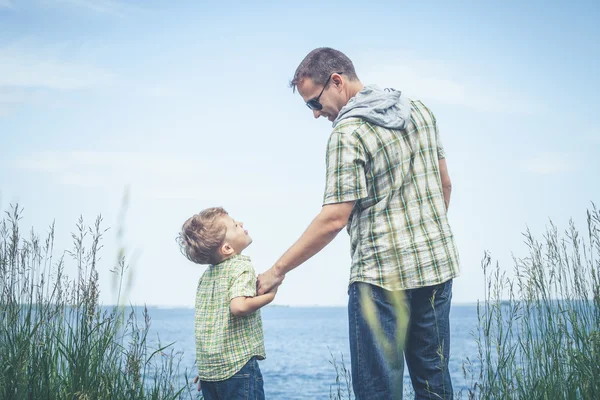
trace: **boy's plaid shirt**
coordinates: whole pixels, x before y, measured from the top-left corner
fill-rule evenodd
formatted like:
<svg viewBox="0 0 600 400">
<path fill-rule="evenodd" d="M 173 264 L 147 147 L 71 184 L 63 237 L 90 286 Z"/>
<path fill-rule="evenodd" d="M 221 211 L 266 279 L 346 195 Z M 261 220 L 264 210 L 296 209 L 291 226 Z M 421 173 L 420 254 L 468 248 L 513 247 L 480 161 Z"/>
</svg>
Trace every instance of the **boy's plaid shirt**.
<svg viewBox="0 0 600 400">
<path fill-rule="evenodd" d="M 195 311 L 195 329 L 197 366 L 200 379 L 206 381 L 220 381 L 230 378 L 236 373 L 255 355 L 260 359 L 266 358 L 261 317 L 260 310 L 246 316 L 238 317 L 233 316 L 230 311 L 230 300 L 236 297 L 245 296 L 251 297 L 256 295 L 256 275 L 249 256 L 236 255 L 218 264 L 209 266 L 200 279 L 197 289 Z"/>
<path fill-rule="evenodd" d="M 459 257 L 447 218 L 439 170 L 439 160 L 446 157 L 440 140 L 435 118 L 428 108 L 419 101 L 411 101 L 411 117 L 404 130 L 393 130 L 380 127 L 358 118 L 350 118 L 343 120 L 336 126 L 329 139 L 326 162 L 327 166 L 324 205 L 350 201 L 356 201 L 347 226 L 350 237 L 352 262 L 350 284 L 357 281 L 369 283 L 390 290 L 403 290 L 439 284 L 459 275 Z"/>
</svg>

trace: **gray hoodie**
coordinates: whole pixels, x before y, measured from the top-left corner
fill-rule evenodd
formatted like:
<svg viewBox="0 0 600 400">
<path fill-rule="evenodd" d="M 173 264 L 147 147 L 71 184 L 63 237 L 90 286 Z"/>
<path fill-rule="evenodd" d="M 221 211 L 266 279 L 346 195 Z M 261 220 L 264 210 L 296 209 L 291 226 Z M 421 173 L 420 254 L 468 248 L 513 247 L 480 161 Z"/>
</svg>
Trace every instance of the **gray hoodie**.
<svg viewBox="0 0 600 400">
<path fill-rule="evenodd" d="M 411 106 L 408 98 L 401 95 L 401 92 L 393 89 L 381 89 L 375 85 L 367 85 L 342 108 L 333 123 L 334 129 L 343 119 L 350 118 L 361 118 L 375 125 L 390 129 L 404 129 L 406 126 L 406 121 L 410 119 Z"/>
</svg>

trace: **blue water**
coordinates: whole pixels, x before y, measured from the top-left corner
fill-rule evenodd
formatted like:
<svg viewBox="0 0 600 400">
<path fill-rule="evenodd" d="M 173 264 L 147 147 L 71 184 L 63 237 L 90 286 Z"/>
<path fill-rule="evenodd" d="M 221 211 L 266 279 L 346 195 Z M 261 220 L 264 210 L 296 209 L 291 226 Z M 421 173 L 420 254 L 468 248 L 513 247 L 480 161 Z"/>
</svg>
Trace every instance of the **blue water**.
<svg viewBox="0 0 600 400">
<path fill-rule="evenodd" d="M 264 377 L 264 386 L 267 399 L 330 399 L 330 390 L 335 391 L 336 372 L 332 363 L 331 353 L 340 362 L 343 355 L 346 367 L 350 369 L 350 359 L 348 339 L 347 312 L 345 307 L 321 307 L 307 308 L 285 307 L 267 307 L 262 310 L 262 315 L 267 359 L 260 362 L 260 367 Z M 171 309 L 149 308 L 149 313 L 152 318 L 150 336 L 154 338 L 158 334 L 162 343 L 176 342 L 173 346 L 175 350 L 184 351 L 181 369 L 193 370 L 195 361 L 194 328 L 194 309 Z M 470 383 L 465 379 L 462 368 L 467 356 L 474 362 L 477 358 L 477 346 L 472 334 L 477 326 L 476 306 L 466 305 L 454 305 L 451 312 L 451 344 L 450 369 L 455 391 L 466 390 Z M 410 386 L 408 372 L 405 368 L 405 386 Z"/>
</svg>

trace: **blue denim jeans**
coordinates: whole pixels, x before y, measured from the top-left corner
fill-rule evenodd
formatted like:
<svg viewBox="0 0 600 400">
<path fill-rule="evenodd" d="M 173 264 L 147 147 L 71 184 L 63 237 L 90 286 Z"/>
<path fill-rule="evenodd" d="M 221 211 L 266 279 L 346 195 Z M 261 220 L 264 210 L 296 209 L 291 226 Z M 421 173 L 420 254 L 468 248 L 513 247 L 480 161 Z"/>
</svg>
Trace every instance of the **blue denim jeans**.
<svg viewBox="0 0 600 400">
<path fill-rule="evenodd" d="M 374 305 L 383 336 L 392 344 L 397 343 L 398 328 L 397 319 L 398 313 L 390 297 L 392 293 L 379 287 L 364 283 L 353 283 L 349 290 L 349 336 L 350 342 L 352 383 L 356 400 L 380 400 L 401 399 L 403 391 L 404 358 L 407 365 L 415 394 L 415 399 L 453 399 L 453 390 L 448 365 L 450 342 L 449 316 L 452 293 L 452 280 L 438 285 L 404 291 L 403 307 L 410 317 L 407 329 L 404 351 L 398 346 L 392 346 L 386 353 L 367 322 L 361 306 L 361 290 L 365 290 Z"/>
<path fill-rule="evenodd" d="M 201 389 L 204 400 L 265 400 L 263 385 L 263 380 L 261 372 L 259 368 L 257 357 L 252 357 L 234 376 L 222 381 L 201 381 Z"/>
</svg>

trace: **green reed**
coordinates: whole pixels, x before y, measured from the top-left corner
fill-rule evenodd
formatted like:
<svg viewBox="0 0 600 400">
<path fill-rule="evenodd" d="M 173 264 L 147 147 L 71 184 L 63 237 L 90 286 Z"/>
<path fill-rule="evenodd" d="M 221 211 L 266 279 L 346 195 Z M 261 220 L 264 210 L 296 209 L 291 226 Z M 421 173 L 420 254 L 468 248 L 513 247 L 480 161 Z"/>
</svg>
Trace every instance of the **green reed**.
<svg viewBox="0 0 600 400">
<path fill-rule="evenodd" d="M 523 258 L 514 258 L 514 275 L 510 276 L 496 264 L 493 268 L 490 254 L 486 252 L 482 261 L 485 288 L 484 300 L 477 303 L 478 325 L 473 335 L 478 347 L 478 356 L 474 359 L 467 357 L 463 362 L 463 374 L 469 385 L 468 390 L 455 391 L 455 398 L 484 399 L 591 399 L 600 399 L 600 211 L 592 202 L 592 209 L 587 211 L 586 237 L 582 237 L 572 221 L 563 233 L 551 222 L 541 240 L 537 240 L 528 229 L 523 235 L 529 253 Z M 338 362 L 332 354 L 331 359 L 337 375 L 335 384 L 331 386 L 330 399 L 353 399 L 350 375 L 343 360 Z M 409 317 L 403 314 L 403 308 L 399 303 L 399 336 L 394 344 L 379 334 L 382 350 L 396 345 L 403 349 L 403 335 Z M 371 316 L 370 325 L 376 335 L 380 330 L 372 305 L 366 300 L 365 312 Z M 404 396 L 411 399 L 414 395 L 410 388 L 405 388 Z"/>
<path fill-rule="evenodd" d="M 341 359 L 338 361 L 330 349 L 330 358 L 329 362 L 333 367 L 336 373 L 336 377 L 335 384 L 330 385 L 330 389 L 329 398 L 333 400 L 341 400 L 346 399 L 350 400 L 354 399 L 351 382 L 351 372 L 347 367 L 342 353 Z"/>
<path fill-rule="evenodd" d="M 152 346 L 147 338 L 151 320 L 146 308 L 139 317 L 132 306 L 130 313 L 123 307 L 106 308 L 99 305 L 98 263 L 103 234 L 100 216 L 90 228 L 80 219 L 73 235 L 73 248 L 54 258 L 54 224 L 43 241 L 33 231 L 24 238 L 19 227 L 21 209 L 16 205 L 0 221 L 0 398 L 5 400 L 36 399 L 116 400 L 125 399 L 166 399 L 195 398 L 185 370 L 186 384 L 180 381 L 179 363 L 181 354 L 166 350 L 171 346 Z M 118 264 L 111 272 L 117 275 L 117 281 L 123 284 L 123 275 L 126 269 L 124 258 L 120 256 Z M 77 276 L 71 279 L 64 272 L 70 264 L 76 266 Z"/>
<path fill-rule="evenodd" d="M 467 359 L 463 367 L 465 376 L 472 381 L 467 397 L 476 399 L 600 399 L 600 212 L 594 204 L 587 214 L 587 236 L 581 237 L 572 220 L 564 234 L 551 222 L 541 241 L 536 240 L 528 229 L 524 235 L 529 254 L 523 258 L 514 258 L 514 276 L 510 277 L 497 266 L 491 267 L 491 257 L 486 253 L 482 263 L 486 284 L 485 301 L 477 303 L 479 326 L 474 335 L 479 348 L 478 361 Z"/>
</svg>

